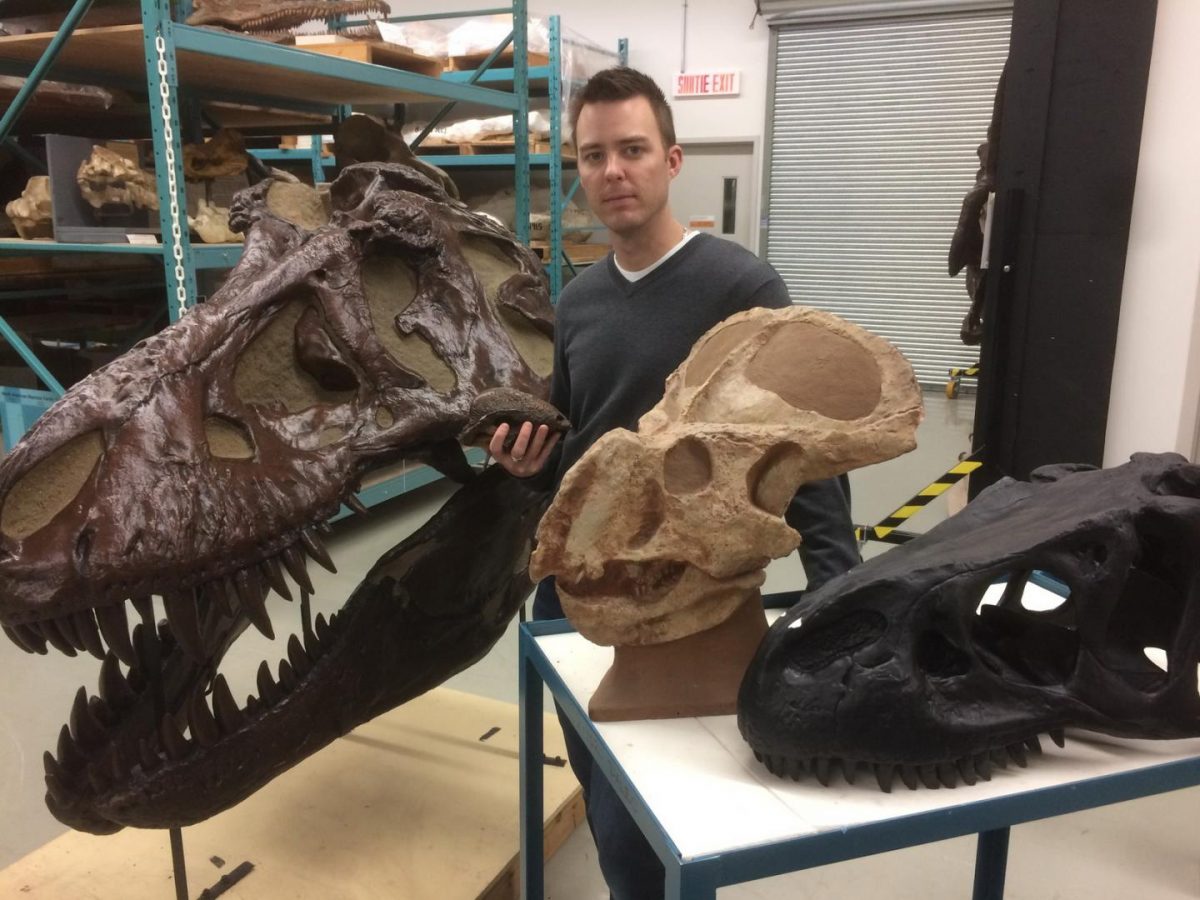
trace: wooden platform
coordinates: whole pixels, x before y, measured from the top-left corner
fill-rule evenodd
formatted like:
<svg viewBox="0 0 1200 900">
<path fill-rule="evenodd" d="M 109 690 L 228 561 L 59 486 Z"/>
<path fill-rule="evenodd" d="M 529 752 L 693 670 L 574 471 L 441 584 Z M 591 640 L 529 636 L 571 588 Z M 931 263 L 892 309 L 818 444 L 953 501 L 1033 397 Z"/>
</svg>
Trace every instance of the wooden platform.
<svg viewBox="0 0 1200 900">
<path fill-rule="evenodd" d="M 611 246 L 607 244 L 586 242 L 580 243 L 564 242 L 563 247 L 572 263 L 577 264 L 588 264 L 596 262 L 606 257 L 611 250 Z M 549 251 L 549 242 L 532 241 L 530 247 L 544 261 Z"/>
<path fill-rule="evenodd" d="M 458 900 L 464 898 L 507 900 L 518 897 L 518 707 L 440 688 L 369 723 L 285 773 L 239 806 L 183 831 L 190 895 L 194 897 L 247 860 L 255 869 L 225 895 L 232 900 L 377 900 Z M 128 829 L 104 838 L 70 831 L 0 872 L 0 896 L 50 900 L 170 900 L 175 897 L 167 832 Z M 568 767 L 546 766 L 546 854 L 555 852 L 583 818 L 581 793 Z M 546 754 L 565 757 L 560 729 L 553 716 L 545 716 Z"/>
<path fill-rule="evenodd" d="M 475 53 L 450 57 L 448 63 L 448 70 L 455 71 L 474 71 L 491 54 L 489 50 Z M 514 51 L 510 49 L 500 54 L 489 68 L 494 69 L 512 68 L 514 60 Z M 536 52 L 527 52 L 528 67 L 545 66 L 549 64 L 549 58 L 548 54 Z"/>
<path fill-rule="evenodd" d="M 360 80 L 351 81 L 325 74 L 295 69 L 283 70 L 260 58 L 265 53 L 263 42 L 249 37 L 218 35 L 223 41 L 244 44 L 247 52 L 243 58 L 224 58 L 178 47 L 176 53 L 179 85 L 213 92 L 250 93 L 299 101 L 359 104 L 407 102 L 432 99 L 423 90 L 405 91 Z M 57 63 L 63 67 L 140 82 L 145 80 L 145 54 L 141 24 L 98 28 L 77 29 L 63 47 Z M 51 33 L 0 37 L 0 60 L 30 63 L 36 62 L 55 35 Z M 276 59 L 281 54 L 306 54 L 312 48 L 265 45 Z M 187 26 L 177 26 L 177 31 L 184 31 Z"/>
<path fill-rule="evenodd" d="M 418 54 L 404 47 L 382 41 L 341 41 L 327 44 L 309 44 L 299 45 L 299 49 L 324 54 L 337 56 L 362 62 L 410 71 L 431 77 L 439 77 L 445 67 L 443 61 Z"/>
</svg>

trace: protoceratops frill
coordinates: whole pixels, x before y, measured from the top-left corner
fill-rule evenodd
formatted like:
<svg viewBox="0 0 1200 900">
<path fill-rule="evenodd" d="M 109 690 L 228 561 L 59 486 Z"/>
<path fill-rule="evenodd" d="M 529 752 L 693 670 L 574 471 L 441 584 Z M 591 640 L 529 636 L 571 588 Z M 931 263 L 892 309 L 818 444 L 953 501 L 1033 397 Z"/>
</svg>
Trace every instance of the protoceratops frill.
<svg viewBox="0 0 1200 900">
<path fill-rule="evenodd" d="M 767 562 L 795 550 L 802 539 L 781 517 L 799 485 L 903 454 L 915 446 L 915 430 L 923 414 L 920 392 L 907 360 L 886 341 L 831 314 L 798 306 L 781 310 L 755 309 L 728 318 L 701 338 L 686 361 L 667 379 L 664 399 L 640 419 L 636 433 L 621 428 L 606 434 L 567 472 L 553 505 L 542 520 L 530 571 L 535 580 L 554 573 L 565 613 L 581 634 L 597 644 L 625 646 L 665 643 L 715 627 L 727 619 L 763 584 Z"/>
</svg>

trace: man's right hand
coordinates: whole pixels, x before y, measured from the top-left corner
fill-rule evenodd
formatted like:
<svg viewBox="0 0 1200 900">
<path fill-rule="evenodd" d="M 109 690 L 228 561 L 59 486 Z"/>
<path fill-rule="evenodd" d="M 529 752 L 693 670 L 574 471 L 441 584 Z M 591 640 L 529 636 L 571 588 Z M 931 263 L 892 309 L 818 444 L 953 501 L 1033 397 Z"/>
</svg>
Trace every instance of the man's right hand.
<svg viewBox="0 0 1200 900">
<path fill-rule="evenodd" d="M 516 437 L 509 450 L 503 449 L 510 432 L 510 425 L 502 422 L 496 429 L 489 443 L 488 451 L 496 462 L 512 475 L 520 477 L 529 477 L 541 471 L 560 437 L 559 432 L 552 432 L 547 425 L 540 425 L 535 429 L 532 422 L 527 421 L 520 426 Z"/>
</svg>

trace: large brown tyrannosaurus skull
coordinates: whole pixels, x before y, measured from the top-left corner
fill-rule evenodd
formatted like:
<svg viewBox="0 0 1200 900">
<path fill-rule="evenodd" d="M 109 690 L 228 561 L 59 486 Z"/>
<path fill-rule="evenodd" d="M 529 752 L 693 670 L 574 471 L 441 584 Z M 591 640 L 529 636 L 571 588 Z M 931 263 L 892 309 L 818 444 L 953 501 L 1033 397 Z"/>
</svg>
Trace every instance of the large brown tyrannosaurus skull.
<svg viewBox="0 0 1200 900">
<path fill-rule="evenodd" d="M 193 822 L 223 808 L 346 730 L 441 680 L 482 652 L 504 625 L 486 591 L 508 598 L 524 575 L 523 553 L 536 521 L 532 501 L 493 478 L 473 489 L 486 514 L 464 501 L 457 528 L 446 526 L 374 580 L 383 604 L 401 616 L 395 640 L 374 615 L 344 615 L 340 627 L 304 637 L 257 699 L 240 710 L 215 676 L 220 656 L 248 621 L 272 633 L 264 601 L 270 589 L 290 595 L 284 570 L 309 591 L 304 554 L 329 564 L 314 528 L 336 512 L 369 470 L 399 459 L 424 459 L 465 480 L 472 474 L 454 437 L 471 422 L 475 397 L 501 387 L 528 399 L 527 419 L 546 390 L 551 358 L 551 307 L 537 260 L 508 233 L 452 201 L 426 177 L 401 165 L 349 167 L 331 187 L 331 214 L 300 185 L 265 181 L 238 196 L 231 221 L 248 236 L 243 259 L 214 298 L 78 385 L 44 415 L 0 467 L 0 622 L 16 644 L 32 651 L 90 652 L 105 661 L 100 698 L 80 697 L 47 770 L 50 809 L 66 823 L 92 831 Z M 402 574 L 433 557 L 450 601 L 401 602 Z M 130 635 L 128 601 L 145 619 L 151 595 L 162 595 L 167 616 L 156 648 L 150 634 Z M 155 721 L 146 687 L 158 651 L 164 652 L 165 720 Z M 474 568 L 457 563 L 492 525 L 507 530 L 494 551 L 478 551 Z M 417 640 L 422 652 L 400 653 L 401 640 Z M 336 648 L 347 660 L 319 665 Z M 203 697 L 212 685 L 216 720 Z M 373 661 L 364 641 L 390 663 Z M 464 548 L 455 533 L 474 534 Z M 467 641 L 472 622 L 483 630 Z"/>
<path fill-rule="evenodd" d="M 766 563 L 795 549 L 802 538 L 783 521 L 784 510 L 800 485 L 896 456 L 915 447 L 915 429 L 923 414 L 920 393 L 907 361 L 886 341 L 830 314 L 801 306 L 780 310 L 755 309 L 727 318 L 700 339 L 686 361 L 668 378 L 664 399 L 639 420 L 637 433 L 619 428 L 604 435 L 569 471 L 539 530 L 531 571 L 535 579 L 554 573 L 564 610 L 581 634 L 596 643 L 623 646 L 665 643 L 711 628 L 727 620 L 763 583 Z"/>
</svg>

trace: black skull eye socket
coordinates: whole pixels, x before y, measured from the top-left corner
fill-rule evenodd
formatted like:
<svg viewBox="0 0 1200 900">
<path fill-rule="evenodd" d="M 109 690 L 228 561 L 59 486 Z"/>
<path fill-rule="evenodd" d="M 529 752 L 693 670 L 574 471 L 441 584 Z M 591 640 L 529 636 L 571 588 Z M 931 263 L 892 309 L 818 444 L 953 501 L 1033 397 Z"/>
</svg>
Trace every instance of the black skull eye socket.
<svg viewBox="0 0 1200 900">
<path fill-rule="evenodd" d="M 916 666 L 928 676 L 938 678 L 949 678 L 964 675 L 971 669 L 971 659 L 968 654 L 956 646 L 940 630 L 930 629 L 922 633 L 917 640 L 914 659 Z"/>
<path fill-rule="evenodd" d="M 985 667 L 1002 679 L 1040 686 L 1065 685 L 1074 670 L 1079 651 L 1080 640 L 1076 626 L 1077 603 L 1064 585 L 1065 597 L 1048 590 L 1034 591 L 1030 589 L 1032 571 L 1023 570 L 1011 573 L 995 602 L 985 599 L 977 605 L 970 627 L 970 638 L 977 657 Z"/>
<path fill-rule="evenodd" d="M 885 615 L 873 610 L 858 610 L 826 624 L 819 624 L 811 627 L 792 625 L 797 633 L 789 640 L 788 655 L 788 668 L 805 673 L 814 672 L 878 640 L 885 632 L 888 623 Z"/>
</svg>

